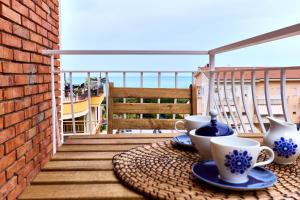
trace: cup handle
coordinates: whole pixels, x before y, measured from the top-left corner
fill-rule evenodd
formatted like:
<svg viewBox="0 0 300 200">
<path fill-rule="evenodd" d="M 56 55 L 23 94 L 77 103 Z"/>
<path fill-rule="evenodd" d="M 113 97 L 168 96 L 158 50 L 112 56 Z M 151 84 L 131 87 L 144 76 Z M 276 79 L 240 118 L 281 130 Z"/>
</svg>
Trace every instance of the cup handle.
<svg viewBox="0 0 300 200">
<path fill-rule="evenodd" d="M 175 130 L 181 133 L 185 133 L 186 132 L 178 129 L 177 130 L 177 125 L 181 123 L 184 124 L 184 121 L 180 120 L 178 121 L 176 121 L 175 126 Z"/>
<path fill-rule="evenodd" d="M 252 167 L 258 167 L 259 165 L 259 167 L 272 163 L 272 162 L 274 159 L 274 153 L 272 149 L 266 146 L 261 146 L 260 149 L 260 153 L 262 150 L 266 150 L 268 152 L 269 156 L 270 157 L 266 160 L 261 162 L 259 162 L 253 165 L 255 166 Z"/>
</svg>

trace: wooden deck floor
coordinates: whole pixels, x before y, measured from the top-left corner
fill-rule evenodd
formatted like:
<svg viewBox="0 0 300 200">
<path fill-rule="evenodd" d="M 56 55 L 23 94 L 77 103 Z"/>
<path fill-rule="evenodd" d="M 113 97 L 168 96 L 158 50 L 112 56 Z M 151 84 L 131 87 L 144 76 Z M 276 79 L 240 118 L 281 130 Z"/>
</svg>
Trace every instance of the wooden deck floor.
<svg viewBox="0 0 300 200">
<path fill-rule="evenodd" d="M 88 136 L 73 136 L 68 138 L 63 146 L 59 148 L 57 153 L 45 167 L 41 171 L 33 181 L 31 185 L 23 192 L 19 198 L 21 200 L 26 200 L 41 199 L 45 200 L 54 199 L 144 199 L 142 196 L 132 191 L 121 185 L 113 173 L 111 160 L 114 155 L 120 152 L 125 151 L 137 146 L 151 143 L 168 139 L 175 134 L 142 134 L 136 135 L 110 135 Z"/>
</svg>

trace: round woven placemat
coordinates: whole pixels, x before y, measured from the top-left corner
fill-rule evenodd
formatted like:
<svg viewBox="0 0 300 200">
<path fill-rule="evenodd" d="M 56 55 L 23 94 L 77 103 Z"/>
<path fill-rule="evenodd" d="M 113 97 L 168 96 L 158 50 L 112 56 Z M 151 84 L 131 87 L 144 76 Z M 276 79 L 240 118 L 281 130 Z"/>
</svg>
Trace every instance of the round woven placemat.
<svg viewBox="0 0 300 200">
<path fill-rule="evenodd" d="M 142 194 L 146 197 L 154 199 L 300 199 L 300 179 L 299 160 L 294 164 L 286 166 L 280 166 L 275 164 L 271 164 L 265 167 L 274 172 L 278 176 L 278 181 L 274 186 L 267 189 L 255 191 L 241 192 L 225 190 L 211 186 L 196 179 L 192 174 L 191 169 L 193 164 L 199 161 L 200 156 L 196 153 L 191 151 L 184 151 L 173 146 L 170 141 L 166 141 L 135 148 L 123 153 L 114 156 L 113 161 L 114 171 L 119 180 L 132 189 Z"/>
</svg>

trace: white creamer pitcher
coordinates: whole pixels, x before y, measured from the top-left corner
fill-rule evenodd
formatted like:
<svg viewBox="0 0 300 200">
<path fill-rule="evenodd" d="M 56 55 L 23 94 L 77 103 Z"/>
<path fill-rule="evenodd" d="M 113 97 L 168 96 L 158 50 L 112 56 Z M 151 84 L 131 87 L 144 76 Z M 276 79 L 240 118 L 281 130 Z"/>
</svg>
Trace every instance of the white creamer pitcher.
<svg viewBox="0 0 300 200">
<path fill-rule="evenodd" d="M 300 153 L 300 134 L 297 130 L 297 128 L 295 124 L 277 119 L 273 117 L 266 117 L 269 119 L 270 123 L 270 128 L 266 135 L 264 137 L 264 144 L 268 146 L 273 150 L 275 154 L 275 158 L 274 161 L 278 164 L 290 164 L 294 162 L 296 160 Z"/>
</svg>

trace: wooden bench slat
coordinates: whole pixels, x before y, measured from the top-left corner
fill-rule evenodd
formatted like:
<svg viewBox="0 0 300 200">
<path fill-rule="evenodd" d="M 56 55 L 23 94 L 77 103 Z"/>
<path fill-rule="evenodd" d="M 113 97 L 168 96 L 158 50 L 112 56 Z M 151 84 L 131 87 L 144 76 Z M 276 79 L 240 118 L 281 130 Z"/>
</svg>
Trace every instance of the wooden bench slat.
<svg viewBox="0 0 300 200">
<path fill-rule="evenodd" d="M 121 152 L 57 152 L 52 159 L 53 160 L 111 160 L 113 156 Z"/>
<path fill-rule="evenodd" d="M 106 139 L 125 138 L 137 139 L 142 138 L 171 138 L 175 136 L 181 134 L 179 133 L 167 133 L 157 134 L 135 133 L 133 134 L 106 134 L 88 135 L 81 135 L 67 136 L 67 138 L 74 139 L 93 139 L 97 138 Z M 175 124 L 175 121 L 174 122 Z"/>
<path fill-rule="evenodd" d="M 21 200 L 30 200 L 37 199 L 42 200 L 65 199 L 101 199 L 121 199 L 123 200 L 130 199 L 134 200 L 139 199 L 144 199 L 142 196 L 130 190 L 124 186 L 120 184 L 67 184 L 63 185 L 59 184 L 57 185 L 32 185 L 23 192 L 19 198 Z"/>
<path fill-rule="evenodd" d="M 113 171 L 44 171 L 40 173 L 39 173 L 33 181 L 32 184 L 38 185 L 39 184 L 73 184 L 92 183 L 117 183 L 119 182 L 115 175 L 114 175 Z"/>
<path fill-rule="evenodd" d="M 64 145 L 58 149 L 58 152 L 84 152 L 82 151 L 89 152 L 105 152 L 109 151 L 114 152 L 127 151 L 127 150 L 143 145 L 141 144 L 137 144 L 133 145 Z"/>
<path fill-rule="evenodd" d="M 64 145 L 75 144 L 120 144 L 148 144 L 160 141 L 164 141 L 169 139 L 161 138 L 154 139 L 156 138 L 138 139 L 131 139 L 127 138 L 125 139 L 105 139 L 107 140 L 99 139 L 92 139 L 94 140 L 86 139 L 79 139 L 81 140 L 75 139 L 70 139 L 65 142 Z"/>
<path fill-rule="evenodd" d="M 112 94 L 111 92 L 113 98 L 187 98 L 187 99 L 191 98 L 191 90 L 189 89 L 168 88 L 123 88 L 115 87 L 114 86 Z"/>
<path fill-rule="evenodd" d="M 95 161 L 52 161 L 47 163 L 42 169 L 44 171 L 55 171 L 59 170 L 63 171 L 68 170 L 112 170 L 112 164 L 111 160 L 99 160 Z"/>
<path fill-rule="evenodd" d="M 112 121 L 114 129 L 155 129 L 170 130 L 174 130 L 175 122 L 178 120 L 170 119 L 113 119 L 113 121 Z M 184 128 L 181 123 L 178 127 L 180 129 L 184 129 Z M 174 134 L 174 136 L 179 134 L 177 133 L 178 134 Z"/>
<path fill-rule="evenodd" d="M 140 114 L 138 113 L 147 114 L 187 114 L 191 113 L 191 105 L 189 104 L 174 104 L 164 103 L 160 104 L 154 103 L 114 103 L 112 109 L 114 114 L 121 114 L 125 113 L 130 114 Z"/>
</svg>

